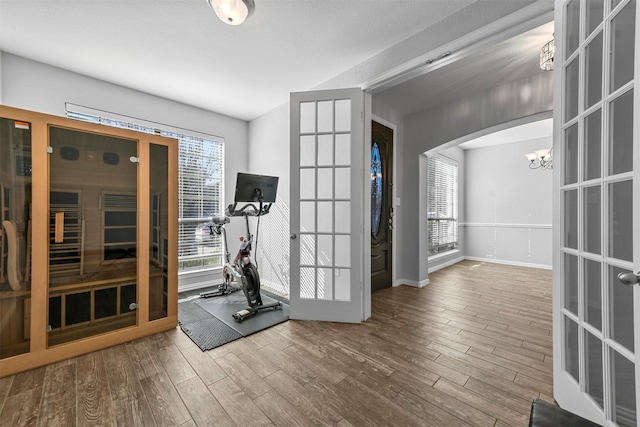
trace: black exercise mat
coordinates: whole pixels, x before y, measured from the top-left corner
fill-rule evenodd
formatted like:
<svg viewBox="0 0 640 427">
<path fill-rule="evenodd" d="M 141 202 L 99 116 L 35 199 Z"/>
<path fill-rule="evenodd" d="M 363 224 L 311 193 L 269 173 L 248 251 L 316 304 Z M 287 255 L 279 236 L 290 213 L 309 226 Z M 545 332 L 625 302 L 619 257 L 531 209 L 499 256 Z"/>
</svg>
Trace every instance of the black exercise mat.
<svg viewBox="0 0 640 427">
<path fill-rule="evenodd" d="M 186 299 L 179 301 L 178 314 L 178 320 L 181 328 L 201 350 L 205 351 L 215 348 L 232 341 L 241 338 L 243 335 L 203 309 L 196 302 L 197 298 Z"/>
<path fill-rule="evenodd" d="M 246 298 L 243 292 L 237 292 L 221 297 L 216 297 L 196 300 L 196 304 L 227 325 L 244 336 L 247 336 L 288 320 L 289 318 L 289 305 L 281 301 L 280 309 L 266 309 L 259 312 L 240 321 L 236 321 L 232 315 L 239 311 L 248 307 Z M 262 292 L 262 302 L 266 305 L 270 303 L 276 302 L 276 300 Z"/>
<path fill-rule="evenodd" d="M 206 298 L 200 298 L 199 294 L 208 290 L 202 289 L 196 291 L 190 291 L 179 294 L 178 320 L 181 328 L 201 350 L 206 351 L 288 320 L 289 316 L 289 308 L 287 299 L 268 292 L 262 291 L 262 298 L 264 305 L 278 300 L 282 302 L 282 306 L 279 310 L 268 309 L 245 319 L 241 322 L 236 321 L 231 315 L 247 307 L 247 302 L 243 292 L 235 292 L 229 295 Z"/>
</svg>

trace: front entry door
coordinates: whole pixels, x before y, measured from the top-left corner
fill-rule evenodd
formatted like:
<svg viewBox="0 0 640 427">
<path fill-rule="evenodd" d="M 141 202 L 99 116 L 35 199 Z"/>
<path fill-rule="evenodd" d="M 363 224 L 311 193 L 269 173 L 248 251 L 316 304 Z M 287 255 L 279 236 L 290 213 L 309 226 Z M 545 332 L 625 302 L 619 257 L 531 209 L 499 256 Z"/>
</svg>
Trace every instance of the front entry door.
<svg viewBox="0 0 640 427">
<path fill-rule="evenodd" d="M 393 164 L 393 130 L 373 120 L 371 136 L 371 169 L 370 173 L 371 181 L 371 288 L 373 292 L 392 286 L 392 240 L 393 218 L 392 190 Z"/>
<path fill-rule="evenodd" d="M 366 96 L 362 90 L 355 88 L 297 93 L 291 93 L 290 141 L 291 187 L 290 202 L 291 249 L 290 258 L 290 315 L 292 319 L 337 321 L 358 323 L 364 320 L 370 297 L 364 291 L 368 281 L 363 248 L 370 243 L 365 237 L 364 208 L 365 169 L 365 152 L 369 146 L 364 144 L 366 116 L 365 102 Z"/>
<path fill-rule="evenodd" d="M 553 327 L 554 397 L 562 407 L 604 425 L 637 426 L 637 411 L 640 399 L 640 285 L 621 284 L 618 275 L 626 273 L 632 280 L 640 269 L 640 145 L 638 141 L 640 94 L 634 87 L 640 72 L 636 23 L 638 19 L 636 0 L 556 0 L 556 27 L 554 121 L 555 159 L 554 163 L 556 199 L 554 225 L 554 290 Z"/>
</svg>

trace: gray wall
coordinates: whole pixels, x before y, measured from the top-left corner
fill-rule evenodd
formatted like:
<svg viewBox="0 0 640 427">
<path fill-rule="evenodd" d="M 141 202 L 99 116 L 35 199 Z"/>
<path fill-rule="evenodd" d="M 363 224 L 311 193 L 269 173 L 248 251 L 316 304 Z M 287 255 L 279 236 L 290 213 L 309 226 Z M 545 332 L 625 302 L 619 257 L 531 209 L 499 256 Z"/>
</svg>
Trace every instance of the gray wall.
<svg viewBox="0 0 640 427">
<path fill-rule="evenodd" d="M 5 105 L 64 117 L 66 102 L 137 118 L 224 137 L 225 141 L 225 194 L 228 202 L 235 192 L 235 179 L 237 171 L 248 171 L 247 151 L 248 143 L 248 123 L 244 121 L 126 88 L 4 52 L 0 52 L 0 102 Z M 241 221 L 234 221 L 229 228 L 229 236 L 242 235 L 244 226 Z"/>
<path fill-rule="evenodd" d="M 401 220 L 404 225 L 399 238 L 401 245 L 398 268 L 404 272 L 407 281 L 421 283 L 428 281 L 428 263 L 426 252 L 420 246 L 421 242 L 426 239 L 426 223 L 420 215 L 421 209 L 425 206 L 426 184 L 420 176 L 422 154 L 430 149 L 459 142 L 476 137 L 490 128 L 528 117 L 539 119 L 540 114 L 551 112 L 553 105 L 552 87 L 553 73 L 541 73 L 533 77 L 499 86 L 435 108 L 404 117 L 404 154 L 401 166 L 404 185 L 400 191 L 404 206 Z M 423 238 L 416 239 L 416 233 Z"/>
<path fill-rule="evenodd" d="M 551 268 L 552 260 L 552 170 L 533 170 L 528 168 L 529 161 L 525 158 L 525 154 L 539 149 L 552 147 L 552 137 L 533 140 L 521 141 L 465 151 L 465 219 L 461 228 L 465 230 L 464 251 L 465 257 L 476 260 L 481 260 L 544 268 Z"/>
</svg>

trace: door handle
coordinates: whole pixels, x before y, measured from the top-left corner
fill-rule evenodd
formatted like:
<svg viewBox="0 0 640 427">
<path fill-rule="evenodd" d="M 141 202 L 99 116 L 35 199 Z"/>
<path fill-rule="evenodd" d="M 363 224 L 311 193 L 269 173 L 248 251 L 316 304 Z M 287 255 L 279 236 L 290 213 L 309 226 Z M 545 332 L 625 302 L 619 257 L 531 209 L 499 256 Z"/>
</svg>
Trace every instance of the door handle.
<svg viewBox="0 0 640 427">
<path fill-rule="evenodd" d="M 619 273 L 617 277 L 620 282 L 625 285 L 630 286 L 640 283 L 640 276 L 631 272 L 627 272 L 625 273 Z"/>
<path fill-rule="evenodd" d="M 290 235 L 290 239 L 293 240 L 295 240 L 297 237 L 296 233 L 291 233 Z"/>
</svg>

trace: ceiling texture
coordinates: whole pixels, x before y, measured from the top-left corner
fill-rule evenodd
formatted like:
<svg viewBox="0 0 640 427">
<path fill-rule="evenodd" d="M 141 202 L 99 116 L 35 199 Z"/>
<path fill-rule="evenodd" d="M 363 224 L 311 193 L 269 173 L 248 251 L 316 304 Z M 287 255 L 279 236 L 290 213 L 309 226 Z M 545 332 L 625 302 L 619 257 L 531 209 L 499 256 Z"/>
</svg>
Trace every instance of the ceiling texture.
<svg viewBox="0 0 640 427">
<path fill-rule="evenodd" d="M 251 120 L 286 102 L 290 92 L 309 90 L 423 32 L 446 20 L 453 22 L 458 14 L 494 20 L 541 0 L 257 0 L 254 14 L 241 26 L 229 26 L 219 20 L 205 0 L 0 0 L 0 50 L 123 86 L 247 121 Z M 553 27 L 549 24 L 493 46 L 480 49 L 450 65 L 377 93 L 377 99 L 404 114 L 418 111 L 446 99 L 458 98 L 499 82 L 508 82 L 531 75 L 537 66 L 538 48 L 552 37 Z"/>
</svg>

